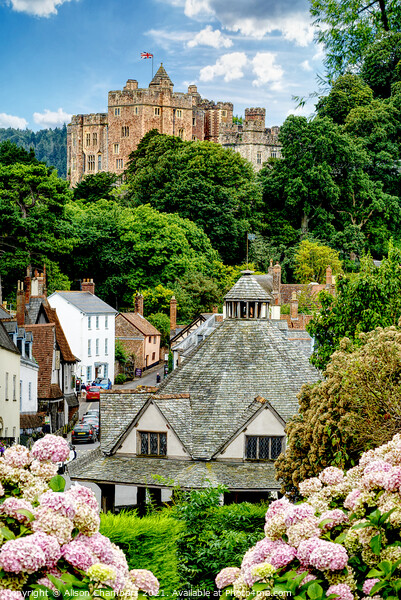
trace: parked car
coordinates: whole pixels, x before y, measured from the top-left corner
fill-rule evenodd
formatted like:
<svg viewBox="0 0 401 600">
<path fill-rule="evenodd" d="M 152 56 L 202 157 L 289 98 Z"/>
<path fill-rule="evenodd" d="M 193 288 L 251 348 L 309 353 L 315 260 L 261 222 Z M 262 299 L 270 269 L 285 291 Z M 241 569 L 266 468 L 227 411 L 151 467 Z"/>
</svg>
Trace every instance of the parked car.
<svg viewBox="0 0 401 600">
<path fill-rule="evenodd" d="M 92 386 L 87 389 L 86 396 L 86 401 L 93 400 L 100 400 L 100 390 L 101 388 L 97 386 Z"/>
<path fill-rule="evenodd" d="M 90 415 L 99 418 L 99 409 L 89 409 L 85 414 L 84 416 Z"/>
<path fill-rule="evenodd" d="M 110 379 L 106 378 L 100 378 L 100 377 L 95 379 L 95 385 L 102 388 L 103 389 L 111 389 L 112 387 L 112 383 Z"/>
<path fill-rule="evenodd" d="M 86 422 L 82 422 L 75 425 L 73 431 L 72 429 L 72 434 L 71 438 L 73 443 L 84 442 L 90 442 L 94 443 L 97 439 L 97 433 L 95 429 L 91 423 Z"/>
<path fill-rule="evenodd" d="M 99 418 L 93 415 L 84 415 L 81 422 L 84 423 L 90 424 L 95 430 L 97 435 L 99 434 L 100 425 Z"/>
</svg>

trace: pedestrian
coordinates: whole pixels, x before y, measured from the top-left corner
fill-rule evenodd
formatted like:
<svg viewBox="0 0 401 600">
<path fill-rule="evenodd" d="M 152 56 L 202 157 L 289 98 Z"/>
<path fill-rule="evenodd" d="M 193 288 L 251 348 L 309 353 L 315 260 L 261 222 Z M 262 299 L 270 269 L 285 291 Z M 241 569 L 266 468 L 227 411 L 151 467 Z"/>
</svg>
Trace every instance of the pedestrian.
<svg viewBox="0 0 401 600">
<path fill-rule="evenodd" d="M 160 375 L 161 374 L 157 373 L 156 378 L 156 382 L 159 383 L 160 383 L 161 379 Z"/>
</svg>

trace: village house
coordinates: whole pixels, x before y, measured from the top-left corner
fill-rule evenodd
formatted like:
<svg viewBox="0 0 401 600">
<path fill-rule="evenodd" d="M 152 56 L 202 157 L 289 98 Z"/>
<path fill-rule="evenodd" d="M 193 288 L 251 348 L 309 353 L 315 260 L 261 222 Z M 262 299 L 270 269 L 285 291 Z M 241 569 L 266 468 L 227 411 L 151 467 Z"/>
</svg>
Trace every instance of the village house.
<svg viewBox="0 0 401 600">
<path fill-rule="evenodd" d="M 20 354 L 17 347 L 12 341 L 1 320 L 0 323 L 0 439 L 8 445 L 19 442 L 20 420 L 19 388 L 20 384 Z"/>
<path fill-rule="evenodd" d="M 89 384 L 98 377 L 114 380 L 115 338 L 115 318 L 117 311 L 95 295 L 95 285 L 92 279 L 82 281 L 81 291 L 55 291 L 48 299 L 50 306 L 56 309 L 58 317 L 72 352 L 80 358 L 80 363 L 76 372 L 76 376 Z"/>
<path fill-rule="evenodd" d="M 115 329 L 115 335 L 134 362 L 135 367 L 144 370 L 159 363 L 160 359 L 160 348 L 161 334 L 143 315 L 143 295 L 137 294 L 135 298 L 135 312 L 120 313 L 116 316 Z"/>
<path fill-rule="evenodd" d="M 129 390 L 107 392 L 101 396 L 101 419 L 103 431 L 100 447 L 72 464 L 69 471 L 72 480 L 96 482 L 101 489 L 103 509 L 113 509 L 115 485 L 131 485 L 137 506 L 143 511 L 146 488 L 150 489 L 156 502 L 160 501 L 162 491 L 172 487 L 172 482 L 186 489 L 222 484 L 228 488 L 223 501 L 259 500 L 280 489 L 280 484 L 275 478 L 274 461 L 285 448 L 285 424 L 298 410 L 297 396 L 303 383 L 318 381 L 320 375 L 309 363 L 306 357 L 269 318 L 274 295 L 259 284 L 251 272 L 246 271 L 225 297 L 224 319 L 152 393 Z"/>
</svg>

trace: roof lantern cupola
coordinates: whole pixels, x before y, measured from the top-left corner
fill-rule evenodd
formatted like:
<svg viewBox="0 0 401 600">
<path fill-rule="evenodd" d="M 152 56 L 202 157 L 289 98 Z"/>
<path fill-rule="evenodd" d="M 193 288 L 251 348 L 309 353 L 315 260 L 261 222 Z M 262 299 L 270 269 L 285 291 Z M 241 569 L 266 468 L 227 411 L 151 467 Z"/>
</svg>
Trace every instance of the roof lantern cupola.
<svg viewBox="0 0 401 600">
<path fill-rule="evenodd" d="M 225 296 L 224 311 L 224 318 L 231 319 L 269 319 L 269 308 L 273 298 L 272 294 L 266 288 L 262 287 L 253 275 L 253 271 L 248 270 L 244 270 L 241 277 Z"/>
<path fill-rule="evenodd" d="M 174 86 L 163 65 L 163 62 L 161 64 L 149 85 L 149 88 L 168 88 L 173 89 Z"/>
</svg>

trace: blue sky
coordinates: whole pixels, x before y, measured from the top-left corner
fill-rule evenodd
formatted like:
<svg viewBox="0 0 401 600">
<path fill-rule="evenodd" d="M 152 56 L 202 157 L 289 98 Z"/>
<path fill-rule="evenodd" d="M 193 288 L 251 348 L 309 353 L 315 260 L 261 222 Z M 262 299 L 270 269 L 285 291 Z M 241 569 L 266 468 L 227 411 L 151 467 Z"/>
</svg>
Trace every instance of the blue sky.
<svg viewBox="0 0 401 600">
<path fill-rule="evenodd" d="M 316 74 L 323 73 L 322 52 L 313 41 L 307 0 L 115 0 L 0 0 L 0 127 L 41 128 L 59 126 L 73 114 L 107 111 L 107 91 L 121 89 L 128 78 L 137 79 L 140 87 L 147 87 L 151 79 L 151 60 L 141 60 L 140 53 L 146 51 L 154 54 L 154 70 L 162 61 L 174 84 L 175 91 L 185 91 L 190 83 L 195 83 L 203 97 L 216 101 L 230 101 L 234 103 L 234 114 L 243 115 L 245 107 L 261 106 L 266 108 L 266 126 L 280 125 L 295 108 L 292 95 L 307 95 L 317 89 Z M 297 113 L 309 115 L 313 112 L 313 102 Z"/>
</svg>

